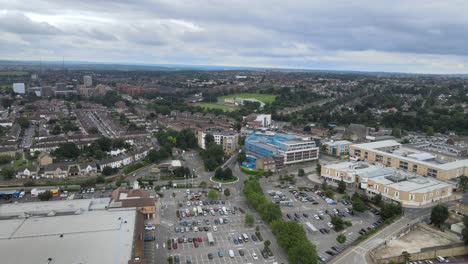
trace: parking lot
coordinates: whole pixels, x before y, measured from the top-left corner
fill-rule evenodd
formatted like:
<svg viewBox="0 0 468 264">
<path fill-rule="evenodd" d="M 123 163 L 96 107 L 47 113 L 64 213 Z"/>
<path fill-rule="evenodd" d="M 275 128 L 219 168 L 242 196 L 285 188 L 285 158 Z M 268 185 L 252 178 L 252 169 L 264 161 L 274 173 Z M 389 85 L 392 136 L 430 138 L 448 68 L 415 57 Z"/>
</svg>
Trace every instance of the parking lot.
<svg viewBox="0 0 468 264">
<path fill-rule="evenodd" d="M 368 210 L 361 213 L 350 213 L 352 210 L 352 203 L 344 204 L 338 201 L 334 204 L 330 204 L 312 190 L 312 188 L 301 192 L 292 187 L 281 188 L 275 187 L 274 183 L 265 182 L 265 187 L 266 194 L 272 202 L 278 201 L 276 194 L 282 194 L 284 202 L 280 202 L 285 221 L 296 221 L 302 224 L 310 241 L 316 246 L 318 256 L 325 262 L 335 255 L 360 236 L 359 232 L 364 228 L 367 232 L 369 227 L 372 228 L 373 224 L 380 220 L 380 217 Z M 348 227 L 341 231 L 337 232 L 330 226 L 331 218 L 335 214 L 341 216 L 343 220 L 352 222 L 352 226 Z M 346 235 L 346 243 L 340 244 L 335 240 L 340 233 Z M 310 223 L 317 231 L 313 231 L 306 223 Z M 297 197 L 292 193 L 294 190 L 298 193 Z M 290 201 L 295 205 L 291 206 Z M 301 196 L 299 193 L 305 194 Z"/>
<path fill-rule="evenodd" d="M 279 250 L 271 233 L 259 220 L 252 226 L 245 226 L 245 215 L 236 199 L 222 201 L 214 201 L 213 204 L 207 203 L 200 205 L 200 203 L 187 205 L 187 200 L 183 196 L 185 189 L 176 193 L 175 199 L 165 196 L 161 200 L 163 207 L 161 211 L 162 216 L 160 224 L 156 226 L 156 242 L 146 242 L 145 248 L 157 247 L 155 263 L 167 263 L 167 257 L 172 255 L 177 264 L 177 259 L 181 263 L 286 263 L 285 259 L 278 255 Z M 274 255 L 264 258 L 261 252 L 264 248 L 264 240 L 271 240 L 271 249 Z M 256 226 L 259 226 L 262 242 L 256 234 Z M 213 243 L 208 242 L 208 233 L 212 233 Z M 170 251 L 167 247 L 167 239 L 171 239 Z M 179 210 L 180 220 L 177 216 L 176 210 Z M 198 214 L 198 208 L 202 208 L 202 212 Z M 248 239 L 242 238 L 245 233 Z M 232 249 L 232 258 L 229 254 Z M 187 211 L 189 216 L 185 216 Z M 170 203 L 166 205 L 166 201 Z"/>
</svg>

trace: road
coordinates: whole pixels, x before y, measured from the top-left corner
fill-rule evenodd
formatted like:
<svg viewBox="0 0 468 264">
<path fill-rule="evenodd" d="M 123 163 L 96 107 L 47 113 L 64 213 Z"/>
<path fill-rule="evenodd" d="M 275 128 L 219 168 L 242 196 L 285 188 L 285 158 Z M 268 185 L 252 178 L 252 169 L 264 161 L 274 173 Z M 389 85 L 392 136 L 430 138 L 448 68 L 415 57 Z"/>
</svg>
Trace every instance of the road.
<svg viewBox="0 0 468 264">
<path fill-rule="evenodd" d="M 420 219 L 425 217 L 429 215 L 432 208 L 426 208 L 422 209 L 409 209 L 405 210 L 405 215 L 397 221 L 383 229 L 374 235 L 370 238 L 356 246 L 351 247 L 346 250 L 341 254 L 334 259 L 330 261 L 330 263 L 339 264 L 357 264 L 372 263 L 367 253 L 379 245 L 384 241 L 392 237 L 394 233 L 399 231 L 402 228 L 406 226 L 415 221 L 421 221 Z"/>
<path fill-rule="evenodd" d="M 32 144 L 32 140 L 37 126 L 33 125 L 32 125 L 26 129 L 24 133 L 23 139 L 20 144 L 21 148 L 30 148 Z"/>
</svg>

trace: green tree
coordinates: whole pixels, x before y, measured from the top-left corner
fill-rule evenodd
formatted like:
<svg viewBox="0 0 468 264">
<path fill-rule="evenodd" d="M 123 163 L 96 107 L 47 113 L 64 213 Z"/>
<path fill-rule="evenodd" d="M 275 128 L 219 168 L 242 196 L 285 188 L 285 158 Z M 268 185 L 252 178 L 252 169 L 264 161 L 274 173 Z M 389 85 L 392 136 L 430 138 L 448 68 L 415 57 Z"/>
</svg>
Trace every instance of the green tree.
<svg viewBox="0 0 468 264">
<path fill-rule="evenodd" d="M 50 191 L 46 191 L 41 193 L 38 195 L 39 200 L 44 201 L 49 201 L 53 196 L 52 192 Z"/>
<path fill-rule="evenodd" d="M 464 192 L 468 191 L 468 177 L 463 175 L 459 179 L 459 183 L 460 189 L 464 191 Z"/>
<path fill-rule="evenodd" d="M 265 248 L 269 248 L 269 247 L 271 244 L 270 240 L 266 240 L 265 242 L 264 240 L 264 244 Z"/>
<path fill-rule="evenodd" d="M 463 223 L 464 223 L 464 227 L 462 231 L 462 237 L 465 244 L 466 245 L 468 245 L 468 216 L 464 216 Z"/>
<path fill-rule="evenodd" d="M 346 242 L 346 236 L 343 234 L 339 234 L 341 235 L 338 235 L 336 239 L 338 243 L 342 244 Z"/>
<path fill-rule="evenodd" d="M 382 218 L 385 219 L 387 219 L 395 216 L 400 215 L 403 213 L 403 209 L 401 205 L 402 204 L 396 204 L 390 203 L 382 206 L 381 209 L 380 213 Z"/>
<path fill-rule="evenodd" d="M 331 222 L 334 226 L 335 231 L 339 232 L 340 231 L 344 229 L 345 225 L 343 219 L 339 216 L 335 216 L 331 218 Z"/>
<path fill-rule="evenodd" d="M 326 190 L 325 191 L 325 195 L 330 198 L 333 198 L 334 197 L 334 193 L 333 189 L 329 188 Z"/>
<path fill-rule="evenodd" d="M 199 185 L 199 188 L 202 188 L 203 190 L 207 188 L 207 182 L 205 181 L 201 181 Z"/>
<path fill-rule="evenodd" d="M 13 178 L 15 174 L 15 169 L 10 165 L 5 165 L 1 170 L 1 175 L 5 180 L 9 180 Z"/>
<path fill-rule="evenodd" d="M 298 176 L 301 177 L 305 176 L 305 172 L 304 169 L 300 168 L 299 170 L 298 168 Z"/>
<path fill-rule="evenodd" d="M 342 193 L 341 194 L 345 193 L 346 189 L 346 183 L 341 179 L 338 184 L 338 188 L 337 189 L 338 193 Z"/>
<path fill-rule="evenodd" d="M 65 142 L 67 143 L 62 143 L 58 146 L 60 147 L 54 151 L 53 154 L 57 157 L 69 159 L 75 159 L 79 157 L 80 153 L 80 151 L 76 144 L 72 142 Z"/>
<path fill-rule="evenodd" d="M 432 208 L 431 215 L 431 220 L 434 225 L 438 227 L 440 227 L 448 218 L 449 214 L 448 209 L 446 206 L 442 205 L 436 205 L 436 206 Z"/>
<path fill-rule="evenodd" d="M 319 176 L 320 176 L 321 172 L 321 164 L 319 163 L 317 163 L 316 167 L 316 171 Z"/>
<path fill-rule="evenodd" d="M 434 134 L 434 130 L 432 126 L 424 126 L 423 128 L 424 134 L 425 132 L 427 136 L 433 136 Z"/>
<path fill-rule="evenodd" d="M 210 134 L 206 134 L 208 135 L 205 135 L 205 149 L 208 149 L 209 144 L 213 142 L 215 142 L 214 136 Z"/>
<path fill-rule="evenodd" d="M 240 163 L 240 164 L 246 160 L 246 154 L 244 150 L 243 150 L 238 154 L 237 159 L 238 163 Z"/>
<path fill-rule="evenodd" d="M 116 169 L 109 167 L 111 166 L 107 166 L 103 168 L 102 173 L 103 175 L 108 176 L 109 176 L 116 173 L 117 171 L 118 173 L 118 169 L 114 168 Z"/>
<path fill-rule="evenodd" d="M 255 220 L 254 216 L 250 214 L 246 214 L 245 217 L 245 223 L 250 226 L 252 226 L 254 224 Z"/>
<path fill-rule="evenodd" d="M 358 193 L 354 193 L 352 197 L 352 206 L 354 211 L 360 212 L 364 212 L 366 210 L 366 206 L 363 200 L 359 194 Z"/>
<path fill-rule="evenodd" d="M 7 164 L 11 162 L 12 161 L 12 157 L 8 155 L 0 155 L 0 164 Z"/>
<path fill-rule="evenodd" d="M 30 123 L 28 118 L 23 116 L 20 117 L 16 119 L 16 120 L 18 124 L 19 124 L 22 129 L 24 129 L 28 128 Z"/>
<path fill-rule="evenodd" d="M 383 201 L 382 198 L 382 196 L 379 192 L 378 194 L 372 197 L 371 199 L 372 203 L 373 203 L 378 206 L 381 206 Z"/>
<path fill-rule="evenodd" d="M 227 197 L 229 197 L 231 193 L 230 194 L 230 189 L 229 188 L 225 188 L 224 191 L 224 195 Z"/>
<path fill-rule="evenodd" d="M 409 263 L 407 262 L 411 261 L 411 254 L 409 252 L 405 251 L 403 251 L 401 257 L 403 259 L 403 263 Z"/>
<path fill-rule="evenodd" d="M 399 127 L 394 127 L 392 130 L 392 131 L 391 135 L 398 138 L 401 138 L 402 135 L 401 130 Z"/>
<path fill-rule="evenodd" d="M 219 195 L 218 196 L 218 191 L 217 191 L 213 189 L 211 189 L 208 193 L 208 199 L 213 200 L 214 200 L 218 199 Z"/>
</svg>

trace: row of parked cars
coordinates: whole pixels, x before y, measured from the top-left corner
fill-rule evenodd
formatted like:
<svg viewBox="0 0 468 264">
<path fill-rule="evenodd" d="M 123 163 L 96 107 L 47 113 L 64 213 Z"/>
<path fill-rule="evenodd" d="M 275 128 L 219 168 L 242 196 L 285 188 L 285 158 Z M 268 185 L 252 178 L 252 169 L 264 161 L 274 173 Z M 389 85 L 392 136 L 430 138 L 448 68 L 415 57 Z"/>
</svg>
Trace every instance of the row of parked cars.
<svg viewBox="0 0 468 264">
<path fill-rule="evenodd" d="M 368 229 L 364 228 L 360 229 L 360 231 L 358 233 L 362 235 L 367 232 L 376 227 L 384 222 L 384 220 L 383 219 L 379 219 L 379 220 L 375 222 L 370 226 L 366 228 Z"/>
</svg>

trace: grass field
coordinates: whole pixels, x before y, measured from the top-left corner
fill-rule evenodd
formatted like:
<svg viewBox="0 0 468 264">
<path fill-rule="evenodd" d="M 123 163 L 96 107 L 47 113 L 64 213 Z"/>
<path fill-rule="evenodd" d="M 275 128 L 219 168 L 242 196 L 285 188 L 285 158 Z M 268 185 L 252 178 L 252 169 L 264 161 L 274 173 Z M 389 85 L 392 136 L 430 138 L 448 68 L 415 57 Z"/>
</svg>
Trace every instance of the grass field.
<svg viewBox="0 0 468 264">
<path fill-rule="evenodd" d="M 3 71 L 5 72 L 0 71 L 0 76 L 12 75 L 17 76 L 21 76 L 30 74 L 28 72 L 16 71 Z"/>
<path fill-rule="evenodd" d="M 218 101 L 224 101 L 224 99 L 231 98 L 254 98 L 264 103 L 271 103 L 275 100 L 276 96 L 275 95 L 267 94 L 247 93 L 241 93 L 237 94 L 234 94 L 225 96 L 217 97 Z"/>
<path fill-rule="evenodd" d="M 220 109 L 224 111 L 232 111 L 236 110 L 236 108 L 223 105 L 216 104 L 212 103 L 203 103 L 196 105 L 199 106 L 203 108 L 210 109 Z"/>
</svg>

